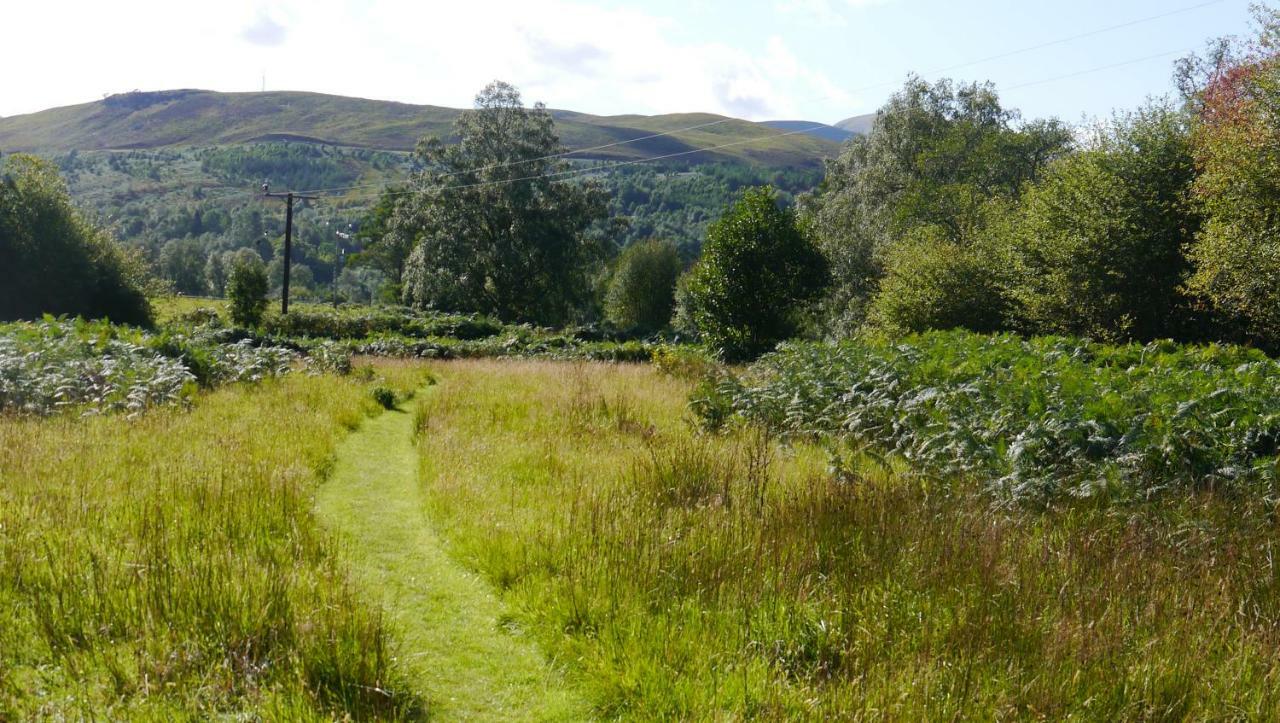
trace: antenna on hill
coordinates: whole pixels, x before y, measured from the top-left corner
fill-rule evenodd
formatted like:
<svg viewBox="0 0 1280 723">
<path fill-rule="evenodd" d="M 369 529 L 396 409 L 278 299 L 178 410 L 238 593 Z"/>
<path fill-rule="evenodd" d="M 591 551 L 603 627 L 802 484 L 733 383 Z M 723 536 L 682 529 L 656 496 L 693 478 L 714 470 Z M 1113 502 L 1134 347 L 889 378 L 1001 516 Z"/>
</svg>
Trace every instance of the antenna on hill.
<svg viewBox="0 0 1280 723">
<path fill-rule="evenodd" d="M 261 88 L 262 92 L 265 92 L 265 69 L 262 73 L 261 80 Z"/>
</svg>

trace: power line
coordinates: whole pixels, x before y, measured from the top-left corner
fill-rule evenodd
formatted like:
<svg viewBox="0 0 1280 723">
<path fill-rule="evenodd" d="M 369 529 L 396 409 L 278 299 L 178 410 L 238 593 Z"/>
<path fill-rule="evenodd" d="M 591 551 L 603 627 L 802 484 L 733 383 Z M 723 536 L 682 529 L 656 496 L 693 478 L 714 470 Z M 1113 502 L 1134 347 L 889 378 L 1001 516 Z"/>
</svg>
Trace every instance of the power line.
<svg viewBox="0 0 1280 723">
<path fill-rule="evenodd" d="M 698 148 L 655 156 L 611 163 L 606 166 L 596 166 L 496 180 L 446 186 L 434 189 L 426 189 L 418 188 L 389 192 L 385 195 L 402 195 L 418 193 L 428 190 L 441 191 L 474 188 L 495 185 L 501 185 L 544 178 L 565 177 L 590 174 L 619 167 L 646 163 L 755 143 L 761 141 L 807 133 L 829 126 L 818 124 L 810 127 L 722 144 L 715 146 Z M 467 170 L 442 175 L 442 177 L 474 172 Z"/>
<path fill-rule="evenodd" d="M 1181 49 L 1151 55 L 1127 61 L 1102 66 L 1045 79 L 1003 87 L 1005 91 L 1014 90 L 1077 77 L 1103 71 L 1149 61 L 1155 59 L 1191 52 L 1191 49 Z"/>
<path fill-rule="evenodd" d="M 921 73 L 922 76 L 931 76 L 1023 54 L 1095 36 L 1116 30 L 1135 26 L 1219 4 L 1227 0 L 1209 0 L 1209 1 L 1137 19 L 1114 25 L 1108 26 L 1014 50 Z M 898 85 L 898 81 L 888 81 L 849 90 L 848 93 L 858 93 Z M 828 95 L 821 98 L 831 97 Z"/>
<path fill-rule="evenodd" d="M 488 170 L 565 157 L 577 154 L 602 150 L 641 141 L 678 134 L 725 123 L 740 119 L 728 118 L 723 118 L 718 120 L 687 127 L 624 140 L 602 145 L 565 151 L 533 158 L 481 167 L 467 172 L 472 172 Z M 361 189 L 380 186 L 385 184 L 364 184 L 353 186 L 306 190 L 302 193 L 319 193 Z M 460 171 L 443 175 L 448 176 L 464 173 Z"/>
</svg>

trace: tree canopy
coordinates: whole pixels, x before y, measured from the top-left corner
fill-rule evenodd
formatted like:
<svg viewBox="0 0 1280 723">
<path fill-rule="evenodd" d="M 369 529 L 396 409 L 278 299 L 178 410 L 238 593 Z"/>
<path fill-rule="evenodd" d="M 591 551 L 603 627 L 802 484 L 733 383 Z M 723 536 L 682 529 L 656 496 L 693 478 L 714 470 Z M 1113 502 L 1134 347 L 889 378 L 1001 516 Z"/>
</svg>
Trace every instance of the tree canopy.
<svg viewBox="0 0 1280 723">
<path fill-rule="evenodd" d="M 723 359 L 738 360 L 754 357 L 795 334 L 800 326 L 799 313 L 822 293 L 828 283 L 828 262 L 801 227 L 794 209 L 781 207 L 772 188 L 764 187 L 746 190 L 740 200 L 709 228 L 701 260 L 690 270 L 681 290 L 682 315 Z"/>
<path fill-rule="evenodd" d="M 607 216 L 605 195 L 592 184 L 558 178 L 569 166 L 555 155 L 563 152 L 550 115 L 541 104 L 526 109 L 516 88 L 497 81 L 486 87 L 476 98 L 475 109 L 463 114 L 453 127 L 459 142 L 450 145 L 430 136 L 417 146 L 416 155 L 423 167 L 409 182 L 413 193 L 398 205 L 391 223 L 393 232 L 414 241 L 404 278 L 406 300 L 421 307 L 492 314 L 504 319 L 552 324 L 570 321 L 591 295 L 590 272 L 603 256 L 601 238 L 589 232 Z"/>
<path fill-rule="evenodd" d="M 74 206 L 55 165 L 30 155 L 8 156 L 0 167 L 0 320 L 39 318 L 43 314 L 70 314 L 136 324 L 150 324 L 151 312 L 145 293 L 147 274 L 142 260 L 120 248 L 106 230 L 88 220 Z"/>
<path fill-rule="evenodd" d="M 1058 121 L 1021 122 L 1018 112 L 1003 108 L 991 84 L 955 85 L 947 79 L 931 84 L 913 77 L 878 113 L 870 134 L 849 140 L 839 157 L 828 163 L 822 185 L 804 204 L 820 245 L 832 263 L 835 288 L 827 304 L 834 324 L 847 330 L 860 325 L 886 271 L 885 261 L 891 248 L 905 239 L 920 243 L 919 228 L 933 227 L 926 237 L 962 247 L 970 246 L 986 226 L 988 204 L 994 199 L 1017 197 L 1024 183 L 1036 180 L 1051 161 L 1067 152 L 1071 145 L 1070 131 Z"/>
</svg>

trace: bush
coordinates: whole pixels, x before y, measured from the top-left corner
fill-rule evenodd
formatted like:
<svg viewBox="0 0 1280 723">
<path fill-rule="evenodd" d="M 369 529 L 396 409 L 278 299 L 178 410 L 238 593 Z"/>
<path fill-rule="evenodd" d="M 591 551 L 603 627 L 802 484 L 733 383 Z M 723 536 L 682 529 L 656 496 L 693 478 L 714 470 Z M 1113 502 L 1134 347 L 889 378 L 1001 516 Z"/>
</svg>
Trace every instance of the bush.
<svg viewBox="0 0 1280 723">
<path fill-rule="evenodd" d="M 267 303 L 267 294 L 269 285 L 265 266 L 259 257 L 250 251 L 235 255 L 228 278 L 226 291 L 228 299 L 231 318 L 238 325 L 250 327 L 256 326 L 261 322 Z"/>
<path fill-rule="evenodd" d="M 767 187 L 746 190 L 742 198 L 710 227 L 702 258 L 690 271 L 681 297 L 685 307 L 681 314 L 724 360 L 740 360 L 754 357 L 797 332 L 801 308 L 816 299 L 829 281 L 826 260 L 800 228 L 794 210 L 779 207 L 773 190 Z"/>
<path fill-rule="evenodd" d="M 1192 249 L 1196 270 L 1188 286 L 1231 319 L 1240 321 L 1255 341 L 1272 350 L 1280 349 L 1280 216 L 1276 212 L 1276 200 L 1280 195 L 1280 89 L 1276 72 L 1280 64 L 1280 13 L 1261 4 L 1255 7 L 1255 17 L 1261 36 L 1234 56 L 1208 65 L 1206 82 L 1196 92 L 1192 102 L 1199 110 L 1194 141 L 1195 156 L 1200 170 L 1194 189 L 1207 217 L 1205 224 Z"/>
<path fill-rule="evenodd" d="M 887 330 L 914 332 L 936 329 L 964 328 L 981 332 L 999 330 L 1004 322 L 1005 300 L 991 256 L 983 251 L 963 246 L 922 228 L 914 238 L 897 244 L 886 253 L 885 274 L 869 314 L 872 323 Z"/>
<path fill-rule="evenodd" d="M 671 322 L 676 281 L 681 271 L 681 262 L 675 246 L 667 242 L 652 240 L 634 244 L 625 249 L 609 284 L 605 299 L 606 318 L 621 329 L 633 329 L 641 333 L 650 333 L 664 328 Z"/>
<path fill-rule="evenodd" d="M 1167 337 L 1186 338 L 1191 332 L 1189 305 L 1178 289 L 1191 268 L 1183 252 L 1201 224 L 1188 198 L 1195 175 L 1187 119 L 1182 112 L 1154 105 L 1118 119 L 1100 132 L 1089 148 L 1055 163 L 1024 195 L 1022 207 L 1008 227 L 1014 270 L 1011 292 L 1021 327 L 1039 333 L 1073 334 L 1113 340 L 1147 340 Z"/>
<path fill-rule="evenodd" d="M 375 402 L 385 409 L 390 410 L 394 408 L 396 404 L 396 395 L 393 389 L 386 386 L 379 385 L 372 390 L 371 394 Z"/>
<path fill-rule="evenodd" d="M 108 318 L 125 324 L 150 325 L 153 316 L 145 293 L 150 279 L 140 258 L 118 246 L 106 230 L 88 221 L 74 206 L 54 164 L 29 155 L 15 155 L 5 159 L 0 177 L 0 320 L 37 319 L 45 314 Z"/>
</svg>

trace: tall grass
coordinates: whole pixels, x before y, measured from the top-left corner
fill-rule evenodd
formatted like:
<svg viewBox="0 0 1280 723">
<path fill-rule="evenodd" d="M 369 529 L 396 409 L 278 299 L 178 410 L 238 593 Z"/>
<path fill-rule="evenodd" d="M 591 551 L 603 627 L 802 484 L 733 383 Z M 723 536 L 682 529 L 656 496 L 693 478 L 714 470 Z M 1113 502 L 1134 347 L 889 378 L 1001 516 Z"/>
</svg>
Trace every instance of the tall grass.
<svg viewBox="0 0 1280 723">
<path fill-rule="evenodd" d="M 1275 564 L 1276 516 L 1268 505 L 1196 492 L 1162 502 L 1110 507 L 1086 499 L 1044 511 L 994 508 L 981 484 L 957 479 L 944 484 L 864 459 L 833 475 L 824 452 L 801 443 L 786 447 L 750 426 L 721 435 L 700 435 L 685 411 L 686 386 L 643 367 L 539 363 L 449 362 L 432 368 L 441 383 L 421 398 L 416 416 L 428 513 L 438 521 L 455 554 L 504 590 L 516 620 L 591 691 L 601 715 L 637 719 L 1083 717 L 1093 719 L 1275 718 L 1279 713 L 1280 572 Z"/>
<path fill-rule="evenodd" d="M 206 719 L 224 715 L 266 719 L 397 718 L 412 716 L 421 704 L 403 689 L 394 666 L 392 641 L 378 611 L 351 588 L 330 544 L 310 515 L 314 488 L 329 466 L 336 438 L 355 426 L 372 404 L 367 385 L 352 378 L 293 376 L 201 395 L 192 409 L 155 409 L 137 418 L 56 416 L 44 418 L 0 416 L 0 719 Z"/>
</svg>

